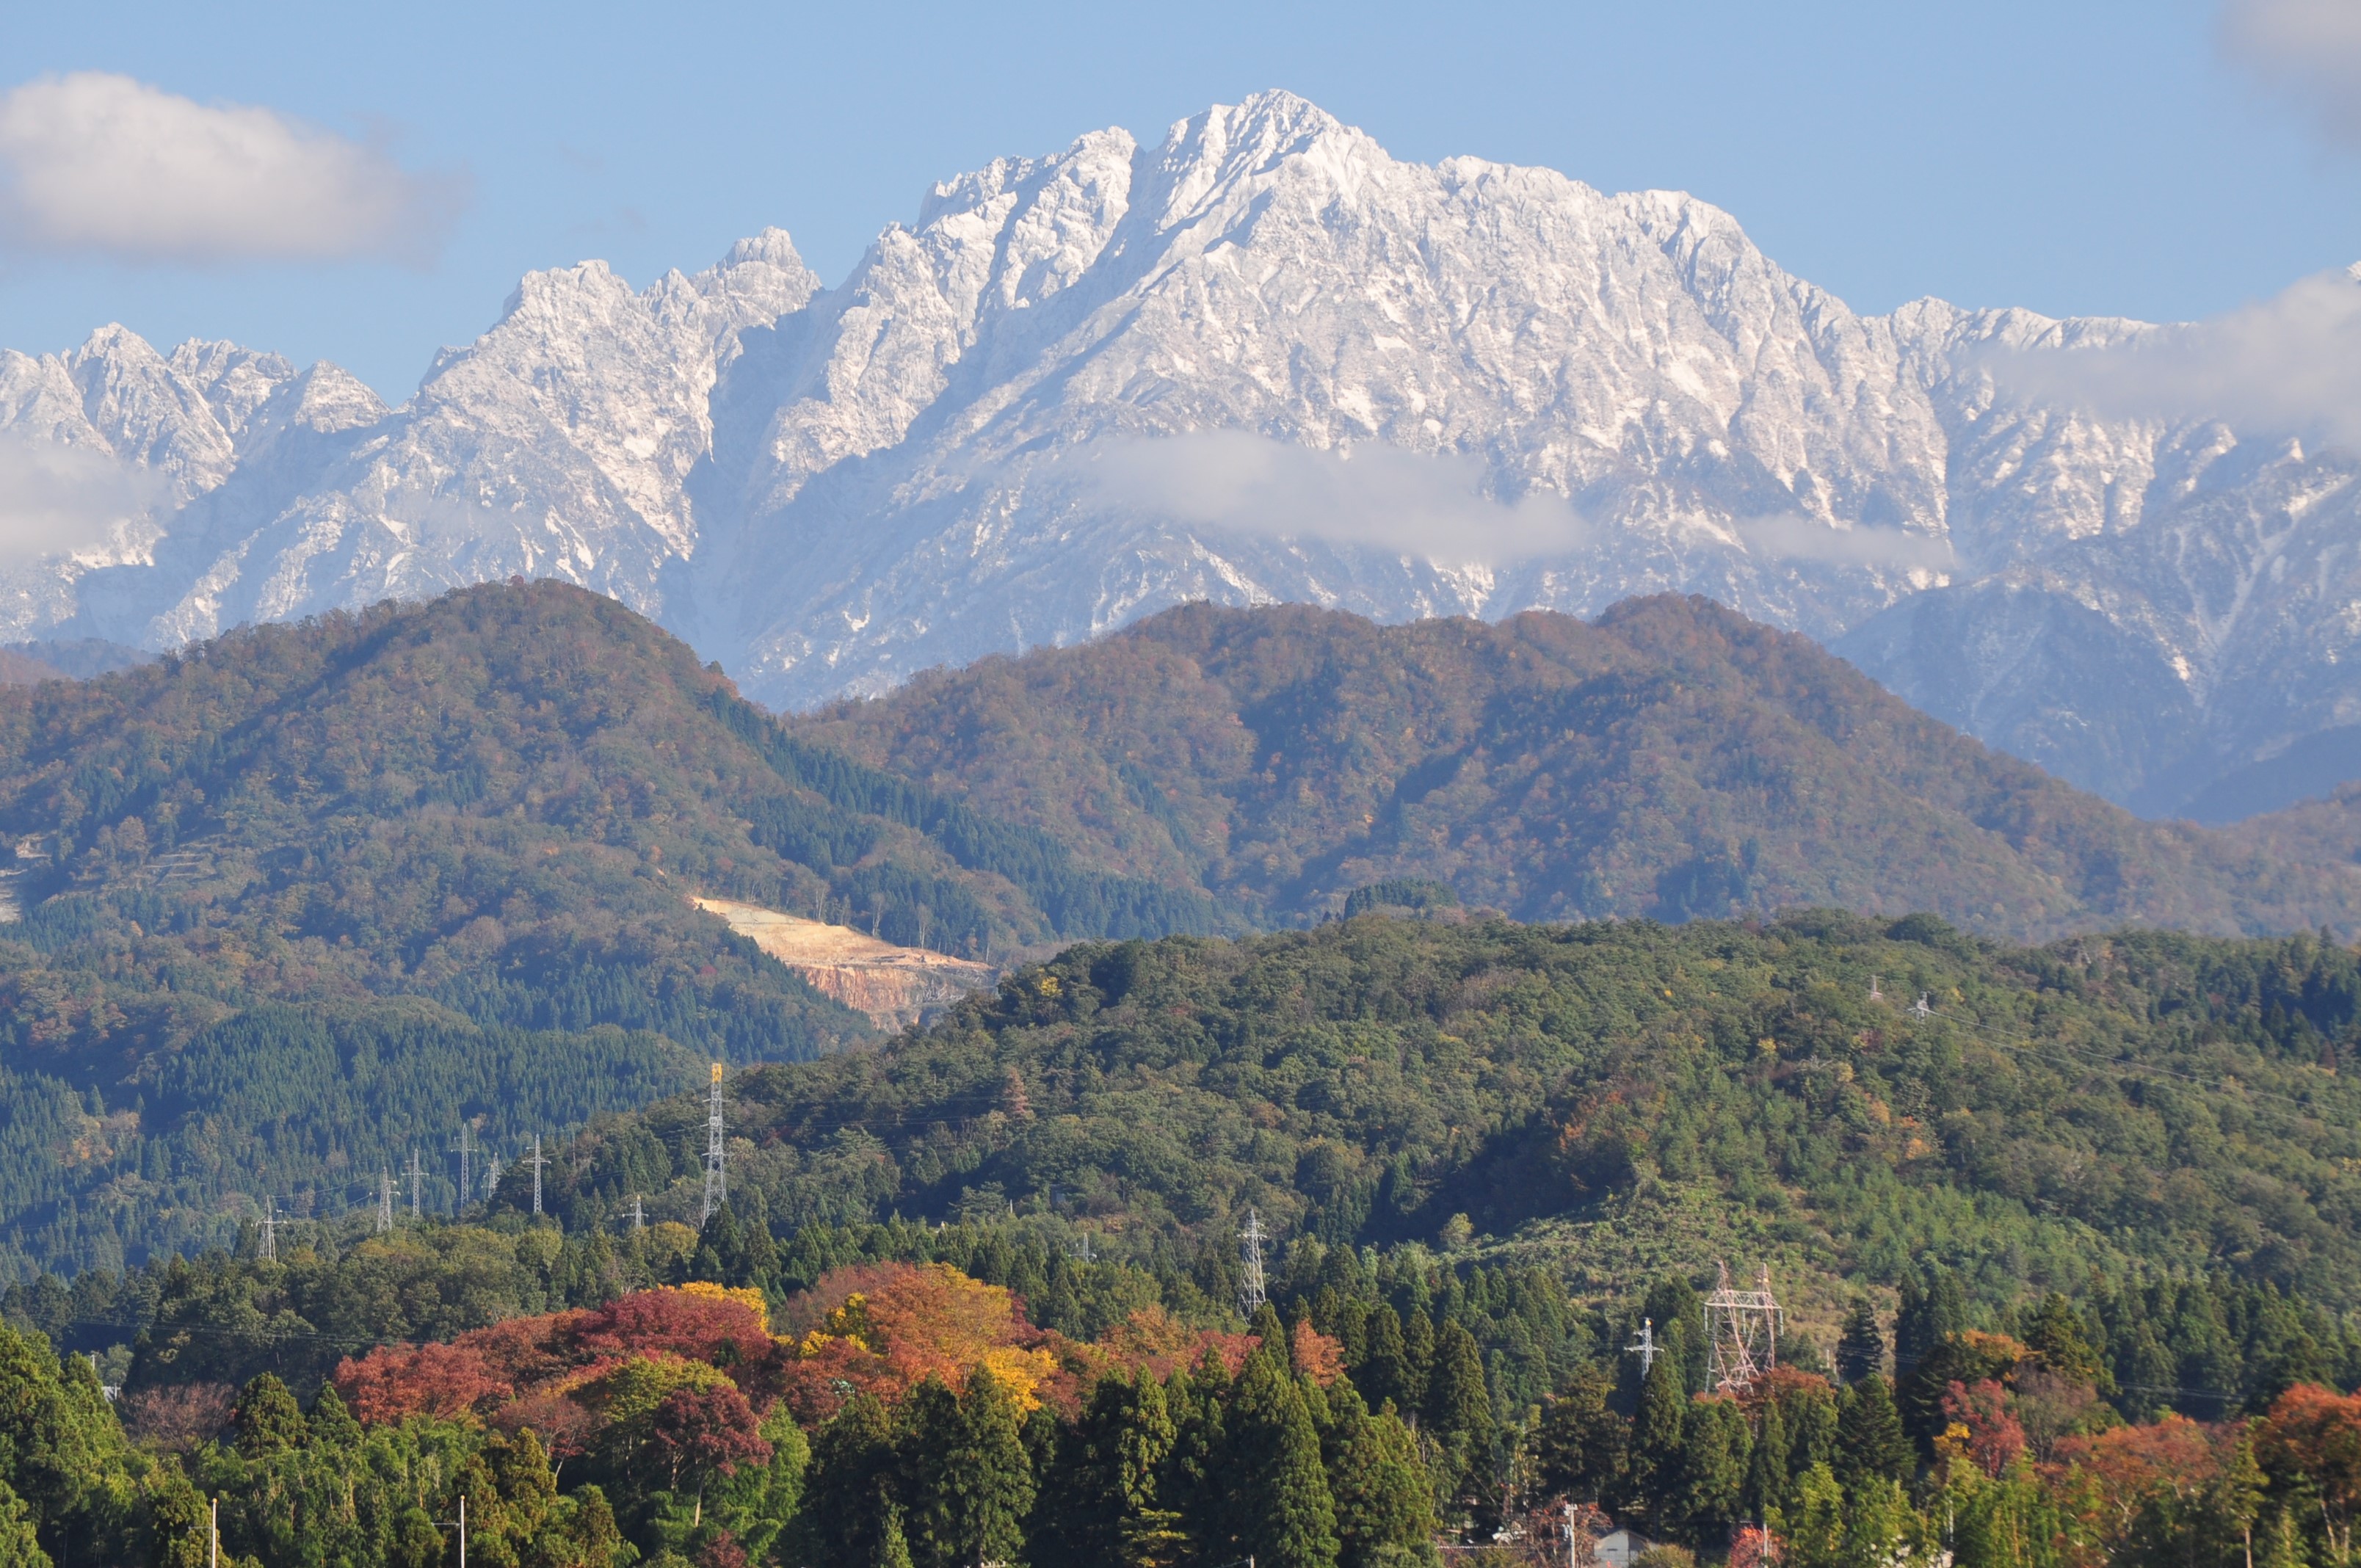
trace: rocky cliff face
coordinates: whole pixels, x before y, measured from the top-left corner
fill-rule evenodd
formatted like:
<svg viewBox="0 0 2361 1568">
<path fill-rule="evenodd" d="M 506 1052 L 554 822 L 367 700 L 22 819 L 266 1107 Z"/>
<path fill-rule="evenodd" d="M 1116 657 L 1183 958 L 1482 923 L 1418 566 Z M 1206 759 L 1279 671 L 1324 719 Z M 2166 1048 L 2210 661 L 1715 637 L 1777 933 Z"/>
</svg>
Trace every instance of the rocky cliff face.
<svg viewBox="0 0 2361 1568">
<path fill-rule="evenodd" d="M 1774 266 L 1725 213 L 1677 192 L 1607 195 L 1557 173 L 1463 159 L 1409 165 L 1302 100 L 1274 93 L 1185 120 L 1153 146 L 1114 129 L 944 182 L 836 289 L 821 290 L 778 230 L 741 245 L 715 269 L 633 292 L 598 263 L 529 278 L 483 339 L 442 356 L 411 401 L 390 411 L 341 373 L 214 345 L 161 355 L 115 328 L 67 357 L 0 359 L 0 464 L 72 457 L 96 506 L 79 537 L 7 565 L 0 641 L 53 632 L 163 647 L 228 625 L 513 574 L 567 576 L 656 615 L 776 704 L 886 688 L 925 665 L 1086 637 L 1179 600 L 1310 601 L 1386 618 L 1598 608 L 1641 591 L 1694 590 L 1826 640 L 1929 710 L 2120 800 L 2167 809 L 2205 790 L 2268 794 L 2279 751 L 2361 717 L 2348 676 L 2361 616 L 2351 463 L 2206 422 L 2109 421 L 2002 389 L 1993 354 L 2121 345 L 2150 328 L 1920 303 L 1872 318 Z"/>
</svg>

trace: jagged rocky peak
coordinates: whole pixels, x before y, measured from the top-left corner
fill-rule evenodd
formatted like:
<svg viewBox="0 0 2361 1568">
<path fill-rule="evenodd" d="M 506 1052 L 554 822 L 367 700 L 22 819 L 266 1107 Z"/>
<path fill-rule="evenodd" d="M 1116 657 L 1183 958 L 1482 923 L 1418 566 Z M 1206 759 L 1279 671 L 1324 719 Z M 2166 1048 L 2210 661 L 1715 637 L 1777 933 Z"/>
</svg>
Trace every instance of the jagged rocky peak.
<svg viewBox="0 0 2361 1568">
<path fill-rule="evenodd" d="M 0 598 L 0 635 L 63 631 L 153 646 L 228 624 L 518 574 L 563 576 L 656 614 L 776 704 L 886 688 L 927 665 L 1089 636 L 1182 599 L 1312 601 L 1387 619 L 1545 608 L 1588 613 L 1632 594 L 1678 588 L 1830 641 L 1933 711 L 2119 798 L 2160 809 L 2361 709 L 2361 553 L 2345 548 L 2361 518 L 2343 459 L 2250 440 L 2209 421 L 2108 420 L 1995 380 L 1995 354 L 2106 351 L 2154 328 L 1920 302 L 1876 317 L 1782 269 L 1729 214 L 1681 192 L 1602 192 L 1565 173 L 1465 158 L 1411 164 L 1298 95 L 1276 90 L 1184 118 L 1149 145 L 1115 127 L 942 181 L 829 289 L 775 227 L 739 242 L 713 267 L 634 287 L 598 261 L 530 274 L 480 338 L 438 356 L 414 398 L 390 411 L 340 372 L 210 343 L 163 355 L 115 328 L 69 356 L 0 357 L 0 430 L 16 442 L 100 451 L 168 480 L 148 543 L 101 568 L 60 554 Z M 2095 657 L 2115 675 L 2100 684 L 2051 678 Z"/>
</svg>

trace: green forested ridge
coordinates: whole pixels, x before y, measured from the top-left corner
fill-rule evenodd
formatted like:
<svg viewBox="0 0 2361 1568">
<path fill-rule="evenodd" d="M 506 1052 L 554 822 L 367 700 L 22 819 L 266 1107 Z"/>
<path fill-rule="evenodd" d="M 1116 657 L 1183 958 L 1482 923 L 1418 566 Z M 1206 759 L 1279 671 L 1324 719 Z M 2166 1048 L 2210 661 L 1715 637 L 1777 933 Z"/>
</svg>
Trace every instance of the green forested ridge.
<svg viewBox="0 0 2361 1568">
<path fill-rule="evenodd" d="M 1309 607 L 1180 608 L 1091 643 L 927 674 L 884 698 L 844 703 L 795 722 L 798 731 L 988 810 L 1043 828 L 1102 863 L 1207 892 L 1268 927 L 1333 911 L 1354 887 L 1389 877 L 1425 877 L 1523 918 L 1722 916 L 1802 903 L 1902 914 L 1927 908 L 1982 933 L 2029 940 L 2125 922 L 2246 935 L 2319 927 L 2361 930 L 2361 896 L 2340 854 L 2332 866 L 2294 835 L 2276 842 L 2139 820 L 1916 712 L 1803 637 L 1774 631 L 1701 599 L 1627 600 L 1589 623 L 1536 612 L 1499 624 L 1445 619 L 1389 628 Z"/>
<path fill-rule="evenodd" d="M 1841 1281 L 1894 1280 L 1914 1256 L 1941 1255 L 1989 1301 L 2139 1267 L 2222 1269 L 2345 1310 L 2361 1306 L 2361 1096 L 2349 1069 L 2361 1033 L 2361 971 L 2352 950 L 2311 937 L 2250 941 L 2133 932 L 2030 948 L 1981 943 L 1927 916 L 1886 924 L 1820 912 L 1760 925 L 1602 923 L 1560 927 L 1371 916 L 1289 935 L 1081 946 L 883 1049 L 753 1069 L 731 1079 L 732 1190 L 780 1225 L 1034 1212 L 1108 1238 L 1230 1234 L 1251 1204 L 1278 1233 L 1545 1263 L 1591 1292 L 1724 1256 L 1773 1262 L 1797 1282 L 1799 1309 L 1833 1323 Z M 550 1203 L 577 1226 L 610 1223 L 642 1193 L 653 1212 L 694 1215 L 703 1108 L 686 1097 L 588 1128 L 550 1179 Z"/>
<path fill-rule="evenodd" d="M 892 938 L 984 958 L 1068 937 L 1207 927 L 1210 904 L 1081 868 L 1060 845 L 786 736 L 675 640 L 615 603 L 558 584 L 470 588 L 433 602 L 241 631 L 134 670 L 0 691 L 0 834 L 19 851 L 6 870 L 24 916 L 0 937 L 0 1276 L 43 1265 L 118 1266 L 151 1249 L 214 1237 L 266 1197 L 310 1214 L 374 1199 L 378 1172 L 421 1146 L 431 1201 L 454 1201 L 459 1122 L 514 1159 L 529 1132 L 555 1133 L 682 1085 L 689 1061 L 795 1058 L 872 1036 L 872 1029 L 686 903 L 702 893 L 848 921 Z"/>
</svg>

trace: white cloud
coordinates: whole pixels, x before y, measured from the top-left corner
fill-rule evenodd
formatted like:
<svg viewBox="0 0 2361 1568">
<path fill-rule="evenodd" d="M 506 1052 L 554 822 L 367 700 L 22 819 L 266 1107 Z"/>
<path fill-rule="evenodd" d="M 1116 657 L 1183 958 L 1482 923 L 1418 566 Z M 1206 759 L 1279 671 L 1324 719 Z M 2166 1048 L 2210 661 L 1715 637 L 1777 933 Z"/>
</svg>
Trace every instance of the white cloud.
<svg viewBox="0 0 2361 1568">
<path fill-rule="evenodd" d="M 1264 536 L 1308 539 L 1420 556 L 1447 564 L 1493 564 L 1568 553 L 1590 538 L 1588 526 L 1563 497 L 1536 493 L 1509 504 L 1485 495 L 1483 465 L 1466 457 L 1422 455 L 1379 444 L 1366 444 L 1345 452 L 1323 452 L 1239 431 L 1205 431 L 1159 439 L 1118 439 L 1098 442 L 1087 449 L 1086 486 L 1106 500 L 1189 525 Z"/>
<path fill-rule="evenodd" d="M 1417 556 L 1445 565 L 1499 565 L 1569 554 L 1597 543 L 1597 530 L 1562 497 L 1538 491 L 1508 504 L 1486 495 L 1484 466 L 1466 456 L 1421 455 L 1373 442 L 1345 451 L 1319 451 L 1242 431 L 1202 431 L 1159 439 L 1123 438 L 1098 441 L 1083 450 L 1084 488 L 1098 499 L 1200 528 L 1268 537 L 1314 540 Z M 1793 514 L 1738 519 L 1730 525 L 1752 555 L 1860 567 L 1948 569 L 1953 563 L 1948 543 L 1893 529 L 1843 528 Z"/>
<path fill-rule="evenodd" d="M 0 244 L 28 250 L 101 254 L 136 261 L 319 260 L 382 256 L 420 263 L 432 257 L 463 200 L 462 183 L 452 177 L 416 175 L 397 166 L 382 150 L 253 106 L 202 104 L 115 73 L 80 72 L 28 82 L 0 96 Z"/>
<path fill-rule="evenodd" d="M 138 517 L 164 499 L 170 487 L 164 477 L 98 451 L 37 441 L 0 432 L 0 567 L 10 567 L 107 543 L 119 525 Z"/>
<path fill-rule="evenodd" d="M 1955 565 L 1949 541 L 1896 529 L 1859 526 L 1842 529 L 1796 513 L 1741 519 L 1733 525 L 1750 554 L 1839 565 L 1902 570 L 1945 570 Z"/>
<path fill-rule="evenodd" d="M 2103 347 L 2029 349 L 1993 353 L 1984 361 L 2003 388 L 2033 400 L 2077 404 L 2106 417 L 2180 421 L 2213 418 L 2247 433 L 2301 435 L 2361 453 L 2361 285 L 2348 273 L 2325 273 L 2302 280 L 2276 297 L 2204 322 L 2152 329 L 2128 341 Z"/>
<path fill-rule="evenodd" d="M 2361 144 L 2361 5 L 2353 0 L 2225 0 L 2221 17 L 2221 37 L 2225 51 L 2275 87 L 2292 94 L 2334 139 Z"/>
</svg>

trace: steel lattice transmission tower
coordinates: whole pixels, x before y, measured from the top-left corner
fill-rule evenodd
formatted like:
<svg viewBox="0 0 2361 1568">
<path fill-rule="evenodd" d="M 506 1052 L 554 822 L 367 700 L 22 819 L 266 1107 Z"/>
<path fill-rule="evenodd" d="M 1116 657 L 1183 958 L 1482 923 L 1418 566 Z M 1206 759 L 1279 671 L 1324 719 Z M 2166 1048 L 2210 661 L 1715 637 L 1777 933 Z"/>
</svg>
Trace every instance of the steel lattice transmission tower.
<svg viewBox="0 0 2361 1568">
<path fill-rule="evenodd" d="M 457 1207 L 463 1209 L 473 1196 L 470 1130 L 468 1124 L 463 1119 L 458 1132 L 457 1147 L 460 1164 Z"/>
<path fill-rule="evenodd" d="M 1266 1283 L 1263 1247 L 1266 1235 L 1259 1223 L 1258 1213 L 1250 1206 L 1247 1224 L 1240 1234 L 1242 1245 L 1242 1277 L 1240 1289 L 1241 1303 L 1245 1314 L 1250 1317 L 1266 1302 Z"/>
<path fill-rule="evenodd" d="M 1664 1347 L 1657 1343 L 1653 1332 L 1653 1319 L 1643 1318 L 1643 1325 L 1632 1343 L 1625 1347 L 1626 1354 L 1635 1354 L 1641 1357 L 1643 1379 L 1652 1369 L 1654 1360 L 1664 1353 Z"/>
<path fill-rule="evenodd" d="M 409 1179 L 409 1195 L 411 1217 L 414 1222 L 421 1217 L 421 1186 L 423 1174 L 417 1149 L 413 1146 L 411 1155 L 408 1171 Z"/>
<path fill-rule="evenodd" d="M 533 1152 L 530 1158 L 520 1162 L 531 1166 L 533 1173 L 532 1212 L 535 1216 L 543 1213 L 543 1168 L 546 1162 L 542 1150 L 541 1135 L 537 1132 L 534 1135 Z"/>
<path fill-rule="evenodd" d="M 1708 1382 L 1712 1392 L 1741 1390 L 1775 1365 L 1777 1339 L 1784 1315 L 1772 1291 L 1767 1266 L 1761 1270 L 1759 1289 L 1743 1291 L 1733 1288 L 1726 1264 L 1718 1263 L 1719 1286 L 1704 1303 L 1706 1329 L 1709 1343 Z"/>
<path fill-rule="evenodd" d="M 718 1062 L 712 1065 L 703 1204 L 699 1221 L 700 1228 L 721 1206 L 726 1196 L 723 1107 L 723 1065 Z"/>
<path fill-rule="evenodd" d="M 276 1261 L 276 1247 L 275 1234 L 279 1222 L 276 1215 L 275 1197 L 268 1200 L 265 1217 L 258 1223 L 260 1234 L 260 1258 L 265 1261 Z"/>
<path fill-rule="evenodd" d="M 390 1174 L 381 1168 L 376 1230 L 379 1234 L 389 1234 L 393 1229 L 393 1200 L 394 1181 Z"/>
</svg>

